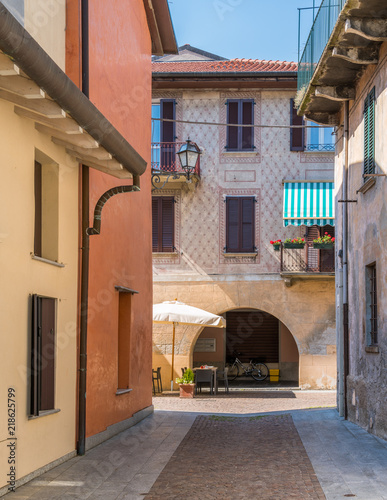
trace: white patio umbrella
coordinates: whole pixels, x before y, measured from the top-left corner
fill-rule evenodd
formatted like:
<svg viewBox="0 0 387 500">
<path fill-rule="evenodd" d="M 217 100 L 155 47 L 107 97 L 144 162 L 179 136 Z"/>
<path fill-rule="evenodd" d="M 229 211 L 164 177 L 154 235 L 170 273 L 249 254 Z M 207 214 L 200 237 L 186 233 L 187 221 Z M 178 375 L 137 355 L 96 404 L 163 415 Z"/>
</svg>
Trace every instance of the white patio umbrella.
<svg viewBox="0 0 387 500">
<path fill-rule="evenodd" d="M 172 351 L 171 384 L 171 390 L 173 390 L 174 350 L 175 352 L 175 326 L 179 324 L 182 325 L 199 325 L 222 328 L 226 327 L 226 322 L 224 318 L 199 308 L 197 308 L 175 300 L 176 301 L 166 301 L 162 303 L 153 305 L 153 322 L 158 323 L 173 324 Z"/>
</svg>

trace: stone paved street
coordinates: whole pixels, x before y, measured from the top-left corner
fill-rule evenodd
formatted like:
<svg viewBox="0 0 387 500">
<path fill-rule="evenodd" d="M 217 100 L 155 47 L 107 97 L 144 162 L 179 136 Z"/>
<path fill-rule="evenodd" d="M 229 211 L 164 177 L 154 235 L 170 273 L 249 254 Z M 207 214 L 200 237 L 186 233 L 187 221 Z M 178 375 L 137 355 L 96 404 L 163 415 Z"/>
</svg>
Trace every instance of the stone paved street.
<svg viewBox="0 0 387 500">
<path fill-rule="evenodd" d="M 228 397 L 202 397 L 184 401 L 176 397 L 154 397 L 155 413 L 138 424 L 88 452 L 85 457 L 75 457 L 5 496 L 6 500 L 84 500 L 122 500 L 190 498 L 202 499 L 253 498 L 261 499 L 306 498 L 336 500 L 351 497 L 361 500 L 387 500 L 387 442 L 380 440 L 353 424 L 340 419 L 335 409 L 321 407 L 334 404 L 335 392 L 287 391 L 232 392 Z M 186 491 L 179 496 L 171 471 L 187 470 L 187 475 L 194 490 L 193 494 Z M 190 463 L 189 457 L 203 455 L 203 464 Z M 240 485 L 247 484 L 240 496 L 234 494 Z M 257 484 L 263 493 L 253 492 Z M 206 419 L 195 419 L 202 414 L 207 414 Z M 214 437 L 213 446 L 207 432 Z M 227 428 L 227 439 L 221 438 Z M 225 483 L 229 486 L 222 490 Z"/>
</svg>

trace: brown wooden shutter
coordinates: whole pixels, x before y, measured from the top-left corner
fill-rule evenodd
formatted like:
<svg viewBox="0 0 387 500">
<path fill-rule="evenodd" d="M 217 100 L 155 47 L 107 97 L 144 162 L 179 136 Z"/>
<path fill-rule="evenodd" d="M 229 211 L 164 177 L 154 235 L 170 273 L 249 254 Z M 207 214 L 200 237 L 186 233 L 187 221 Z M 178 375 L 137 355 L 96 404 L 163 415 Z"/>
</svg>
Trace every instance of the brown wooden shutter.
<svg viewBox="0 0 387 500">
<path fill-rule="evenodd" d="M 254 104 L 252 100 L 243 100 L 241 104 L 242 104 L 242 124 L 247 125 L 253 125 L 253 116 Z M 254 133 L 253 135 L 254 128 L 241 127 L 242 143 L 242 149 L 246 149 L 248 150 L 253 149 L 254 143 L 253 145 L 253 141 Z"/>
<path fill-rule="evenodd" d="M 249 253 L 254 251 L 255 233 L 254 235 L 255 219 L 255 214 L 254 197 L 235 198 L 229 197 L 226 200 L 226 252 L 231 253 Z"/>
<path fill-rule="evenodd" d="M 55 383 L 55 339 L 56 335 L 55 318 L 55 299 L 41 297 L 41 335 L 40 378 L 40 405 L 39 409 L 41 411 L 54 409 Z"/>
<path fill-rule="evenodd" d="M 240 251 L 239 242 L 239 222 L 240 218 L 239 211 L 239 198 L 226 198 L 226 252 L 232 253 Z"/>
<path fill-rule="evenodd" d="M 238 124 L 239 122 L 239 111 L 238 113 L 239 108 L 238 104 L 239 104 L 237 100 L 227 100 L 227 124 Z M 227 149 L 232 150 L 238 150 L 238 135 L 239 127 L 235 126 L 227 126 Z"/>
<path fill-rule="evenodd" d="M 335 256 L 334 249 L 320 250 L 320 266 L 321 272 L 333 272 L 335 265 Z M 328 225 L 321 227 L 321 234 L 324 235 L 326 231 L 331 237 L 335 237 L 335 227 Z"/>
<path fill-rule="evenodd" d="M 35 161 L 34 178 L 35 203 L 34 238 L 34 255 L 42 257 L 42 165 L 38 162 Z"/>
<path fill-rule="evenodd" d="M 240 198 L 241 212 L 241 222 L 241 252 L 254 252 L 254 234 L 255 204 L 254 198 L 251 197 L 247 198 Z"/>
<path fill-rule="evenodd" d="M 174 197 L 162 197 L 162 252 L 174 252 Z"/>
<path fill-rule="evenodd" d="M 318 272 L 320 268 L 320 251 L 313 248 L 313 240 L 318 238 L 320 235 L 320 227 L 315 225 L 307 227 L 306 241 L 310 243 L 307 249 L 307 257 L 308 261 L 307 270 L 312 271 Z"/>
<path fill-rule="evenodd" d="M 175 100 L 171 99 L 160 99 L 160 114 L 161 118 L 175 120 Z M 175 122 L 162 121 L 161 126 L 161 142 L 175 142 Z"/>
<path fill-rule="evenodd" d="M 304 128 L 300 128 L 296 129 L 290 128 L 290 151 L 304 151 L 304 137 L 305 135 Z M 303 117 L 297 115 L 297 111 L 294 105 L 294 99 L 290 99 L 290 125 L 303 125 L 304 123 Z"/>
<path fill-rule="evenodd" d="M 231 311 L 226 313 L 226 358 L 232 358 L 234 351 L 242 353 L 238 357 L 241 361 L 247 363 L 252 359 L 261 361 L 267 363 L 277 363 L 279 360 L 279 320 L 275 317 L 265 312 L 256 310 L 250 311 Z"/>
<path fill-rule="evenodd" d="M 160 208 L 159 206 L 160 198 L 158 197 L 153 197 L 152 200 L 152 252 L 158 252 L 159 250 L 158 241 L 159 243 L 159 212 Z"/>
<path fill-rule="evenodd" d="M 30 359 L 30 415 L 34 416 L 38 416 L 39 412 L 39 345 L 40 347 L 39 338 L 39 301 L 38 297 L 35 293 L 31 298 L 31 336 Z"/>
<path fill-rule="evenodd" d="M 152 252 L 174 252 L 174 197 L 152 197 Z"/>
</svg>

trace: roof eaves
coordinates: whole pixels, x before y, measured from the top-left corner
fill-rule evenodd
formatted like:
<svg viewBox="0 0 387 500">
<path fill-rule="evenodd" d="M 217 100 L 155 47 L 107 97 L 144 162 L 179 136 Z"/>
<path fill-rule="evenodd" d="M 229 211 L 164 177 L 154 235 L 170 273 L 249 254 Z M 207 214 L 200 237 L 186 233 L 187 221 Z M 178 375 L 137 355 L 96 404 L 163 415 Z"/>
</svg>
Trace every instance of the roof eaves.
<svg viewBox="0 0 387 500">
<path fill-rule="evenodd" d="M 167 0 L 144 0 L 144 5 L 152 40 L 152 54 L 160 56 L 167 54 L 178 54 L 178 47 Z"/>
</svg>

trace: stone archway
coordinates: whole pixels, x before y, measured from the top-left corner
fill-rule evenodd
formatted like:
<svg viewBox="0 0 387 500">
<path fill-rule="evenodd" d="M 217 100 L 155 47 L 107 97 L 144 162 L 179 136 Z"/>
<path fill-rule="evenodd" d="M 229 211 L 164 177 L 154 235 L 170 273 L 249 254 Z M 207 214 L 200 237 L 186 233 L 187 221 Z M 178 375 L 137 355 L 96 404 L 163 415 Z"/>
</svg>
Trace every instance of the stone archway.
<svg viewBox="0 0 387 500">
<path fill-rule="evenodd" d="M 295 281 L 291 287 L 286 287 L 282 279 L 275 277 L 266 280 L 250 278 L 232 282 L 215 280 L 184 282 L 165 282 L 161 285 L 154 284 L 155 302 L 161 302 L 171 296 L 177 297 L 181 301 L 217 314 L 223 314 L 234 309 L 253 309 L 263 311 L 276 317 L 291 334 L 299 352 L 299 385 L 303 388 L 336 388 L 336 338 L 334 292 L 334 282 L 319 280 L 309 282 Z M 175 354 L 176 377 L 180 374 L 180 367 L 193 365 L 194 347 L 203 327 L 186 327 L 180 326 L 177 330 L 177 340 Z M 167 381 L 171 360 L 170 332 L 154 325 L 153 334 L 154 357 L 153 366 L 162 366 Z"/>
</svg>

